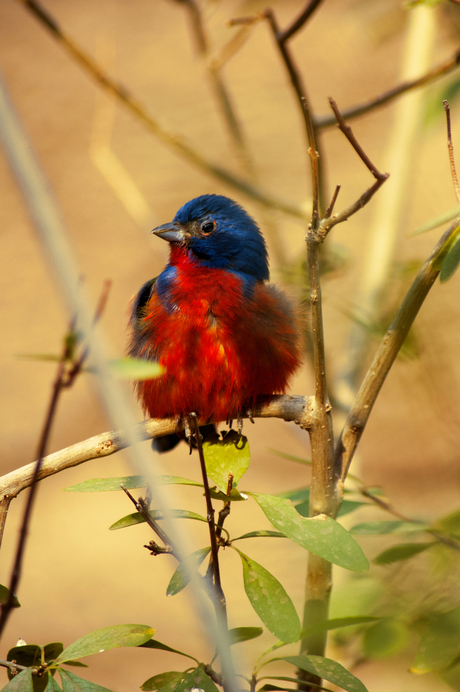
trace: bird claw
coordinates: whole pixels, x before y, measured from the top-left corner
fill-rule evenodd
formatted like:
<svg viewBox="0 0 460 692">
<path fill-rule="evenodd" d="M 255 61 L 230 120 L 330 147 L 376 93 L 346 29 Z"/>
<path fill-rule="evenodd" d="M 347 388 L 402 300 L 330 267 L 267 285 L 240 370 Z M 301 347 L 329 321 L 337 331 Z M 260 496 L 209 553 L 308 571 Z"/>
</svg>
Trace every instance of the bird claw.
<svg viewBox="0 0 460 692">
<path fill-rule="evenodd" d="M 255 424 L 255 421 L 253 417 L 252 409 L 248 408 L 246 411 L 246 414 L 248 418 L 252 424 Z"/>
<path fill-rule="evenodd" d="M 238 415 L 237 424 L 237 429 L 238 439 L 236 444 L 238 444 L 240 441 L 242 437 L 243 431 L 243 419 L 241 415 Z"/>
</svg>

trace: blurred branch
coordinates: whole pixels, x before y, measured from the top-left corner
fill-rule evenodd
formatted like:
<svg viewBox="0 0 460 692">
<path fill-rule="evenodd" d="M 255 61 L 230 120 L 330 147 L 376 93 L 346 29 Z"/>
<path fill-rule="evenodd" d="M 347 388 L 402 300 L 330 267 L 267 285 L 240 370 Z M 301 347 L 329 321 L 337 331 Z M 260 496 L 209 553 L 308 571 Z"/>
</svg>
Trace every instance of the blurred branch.
<svg viewBox="0 0 460 692">
<path fill-rule="evenodd" d="M 244 179 L 240 178 L 229 171 L 208 161 L 192 148 L 185 143 L 180 136 L 165 130 L 125 88 L 107 75 L 105 71 L 84 51 L 63 32 L 49 12 L 42 7 L 36 0 L 15 0 L 25 6 L 60 43 L 65 49 L 105 91 L 115 97 L 120 104 L 128 110 L 152 133 L 161 141 L 183 158 L 193 165 L 252 199 L 269 208 L 277 209 L 287 214 L 304 220 L 306 216 L 301 207 L 277 197 Z"/>
<path fill-rule="evenodd" d="M 129 446 L 129 436 L 124 430 L 118 430 L 103 433 L 51 454 L 43 459 L 38 478 L 40 480 L 87 461 L 110 455 Z M 307 425 L 310 407 L 310 397 L 284 395 L 271 397 L 269 403 L 255 406 L 252 412 L 252 417 L 267 418 L 274 417 L 298 423 L 302 421 Z M 35 462 L 22 467 L 0 477 L 0 498 L 14 498 L 23 490 L 31 485 L 34 471 Z M 173 419 L 150 419 L 136 425 L 136 436 L 144 440 L 166 435 L 182 430 L 182 425 Z"/>
<path fill-rule="evenodd" d="M 284 43 L 292 37 L 296 32 L 300 30 L 309 19 L 312 14 L 318 7 L 323 0 L 310 0 L 307 4 L 305 8 L 301 13 L 298 18 L 293 21 L 285 30 L 279 33 L 279 40 Z"/>
<path fill-rule="evenodd" d="M 335 466 L 342 469 L 342 481 L 346 478 L 352 459 L 380 390 L 392 365 L 423 303 L 440 272 L 442 263 L 458 233 L 460 217 L 457 217 L 438 242 L 416 277 L 386 333 L 361 386 L 349 413 L 343 430 L 335 450 Z"/>
<path fill-rule="evenodd" d="M 347 121 L 377 109 L 396 99 L 401 95 L 407 92 L 426 85 L 451 72 L 460 64 L 460 49 L 458 49 L 453 56 L 436 67 L 431 69 L 422 76 L 414 79 L 405 80 L 398 85 L 371 100 L 343 111 L 343 116 Z M 331 116 L 325 116 L 317 119 L 316 125 L 317 129 L 325 129 L 331 127 L 335 124 L 335 119 Z"/>
</svg>

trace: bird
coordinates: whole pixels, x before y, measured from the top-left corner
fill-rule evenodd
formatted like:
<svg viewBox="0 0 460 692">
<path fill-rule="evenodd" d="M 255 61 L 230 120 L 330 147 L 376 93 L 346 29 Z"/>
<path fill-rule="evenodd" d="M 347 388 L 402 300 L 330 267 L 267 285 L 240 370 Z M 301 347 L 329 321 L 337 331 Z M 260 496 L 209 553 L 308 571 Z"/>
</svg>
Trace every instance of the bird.
<svg viewBox="0 0 460 692">
<path fill-rule="evenodd" d="M 214 430 L 214 423 L 249 415 L 259 398 L 285 393 L 289 380 L 301 364 L 301 348 L 297 316 L 291 301 L 279 288 L 270 283 L 267 248 L 259 226 L 238 203 L 222 195 L 206 194 L 190 200 L 181 207 L 172 221 L 153 229 L 152 233 L 170 244 L 170 260 L 159 276 L 146 282 L 132 301 L 128 356 L 158 362 L 165 369 L 159 377 L 134 383 L 145 414 L 153 418 L 173 418 L 185 420 L 193 411 L 200 421 L 209 423 L 199 429 L 202 435 Z M 180 440 L 177 433 L 153 440 L 154 449 L 161 452 L 171 450 Z"/>
</svg>

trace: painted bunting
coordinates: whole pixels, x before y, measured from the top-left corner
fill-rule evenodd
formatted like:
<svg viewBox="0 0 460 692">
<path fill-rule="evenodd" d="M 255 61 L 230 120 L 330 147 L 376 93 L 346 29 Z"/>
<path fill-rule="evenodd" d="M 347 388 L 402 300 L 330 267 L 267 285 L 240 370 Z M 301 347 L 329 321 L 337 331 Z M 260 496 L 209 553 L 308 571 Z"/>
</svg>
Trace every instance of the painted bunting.
<svg viewBox="0 0 460 692">
<path fill-rule="evenodd" d="M 289 300 L 277 287 L 268 283 L 269 275 L 267 251 L 260 229 L 244 209 L 231 199 L 217 195 L 203 195 L 188 202 L 179 209 L 173 221 L 154 229 L 152 233 L 170 243 L 170 261 L 160 276 L 144 284 L 133 301 L 129 356 L 157 361 L 166 368 L 160 377 L 136 383 L 137 393 L 145 412 L 154 418 L 185 417 L 194 411 L 202 421 L 217 422 L 237 417 L 251 410 L 260 396 L 284 393 L 290 377 L 301 364 L 299 337 L 294 310 Z M 153 444 L 160 452 L 170 449 L 180 440 L 176 435 L 156 439 Z M 205 435 L 213 426 L 202 429 Z"/>
</svg>

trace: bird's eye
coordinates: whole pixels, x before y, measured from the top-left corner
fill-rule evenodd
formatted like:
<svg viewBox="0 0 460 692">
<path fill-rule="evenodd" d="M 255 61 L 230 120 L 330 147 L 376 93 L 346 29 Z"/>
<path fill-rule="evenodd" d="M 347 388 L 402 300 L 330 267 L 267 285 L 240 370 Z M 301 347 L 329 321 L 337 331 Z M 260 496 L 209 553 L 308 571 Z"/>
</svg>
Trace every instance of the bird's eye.
<svg viewBox="0 0 460 692">
<path fill-rule="evenodd" d="M 202 230 L 203 235 L 208 235 L 213 232 L 216 226 L 215 222 L 213 221 L 205 221 L 201 227 L 201 232 Z"/>
</svg>

